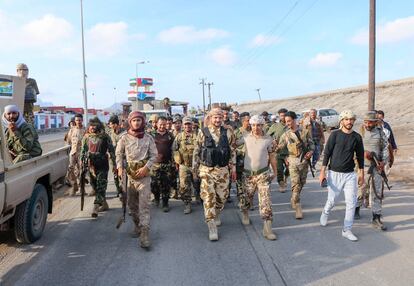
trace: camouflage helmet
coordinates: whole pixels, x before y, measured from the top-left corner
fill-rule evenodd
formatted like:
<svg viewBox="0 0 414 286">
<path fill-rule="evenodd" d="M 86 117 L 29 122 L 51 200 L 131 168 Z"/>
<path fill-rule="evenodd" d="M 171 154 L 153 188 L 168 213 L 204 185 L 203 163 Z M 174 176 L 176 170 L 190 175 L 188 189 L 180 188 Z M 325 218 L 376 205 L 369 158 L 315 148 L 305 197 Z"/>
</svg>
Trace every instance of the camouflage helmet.
<svg viewBox="0 0 414 286">
<path fill-rule="evenodd" d="M 19 63 L 18 65 L 17 63 L 16 70 L 28 70 L 28 66 L 27 65 L 23 63 Z"/>
<path fill-rule="evenodd" d="M 157 122 L 158 118 L 158 115 L 154 114 L 153 114 L 149 117 L 149 121 L 153 122 Z"/>
<path fill-rule="evenodd" d="M 183 124 L 192 124 L 192 120 L 191 117 L 185 116 L 183 119 Z"/>
<path fill-rule="evenodd" d="M 350 110 L 345 110 L 341 112 L 339 116 L 339 121 L 342 121 L 344 119 L 356 119 L 356 115 Z"/>
</svg>

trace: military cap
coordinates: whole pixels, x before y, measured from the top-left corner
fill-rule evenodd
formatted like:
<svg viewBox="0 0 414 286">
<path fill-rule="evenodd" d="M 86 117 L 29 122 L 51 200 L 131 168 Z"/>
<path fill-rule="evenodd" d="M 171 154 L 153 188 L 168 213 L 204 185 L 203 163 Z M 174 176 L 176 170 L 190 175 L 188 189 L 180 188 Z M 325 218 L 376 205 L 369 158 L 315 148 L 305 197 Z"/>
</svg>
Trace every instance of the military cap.
<svg viewBox="0 0 414 286">
<path fill-rule="evenodd" d="M 191 117 L 185 116 L 183 119 L 183 124 L 192 124 L 192 120 Z"/>
<path fill-rule="evenodd" d="M 364 121 L 378 121 L 378 119 L 375 111 L 370 111 L 366 113 L 365 113 L 364 117 Z"/>
</svg>

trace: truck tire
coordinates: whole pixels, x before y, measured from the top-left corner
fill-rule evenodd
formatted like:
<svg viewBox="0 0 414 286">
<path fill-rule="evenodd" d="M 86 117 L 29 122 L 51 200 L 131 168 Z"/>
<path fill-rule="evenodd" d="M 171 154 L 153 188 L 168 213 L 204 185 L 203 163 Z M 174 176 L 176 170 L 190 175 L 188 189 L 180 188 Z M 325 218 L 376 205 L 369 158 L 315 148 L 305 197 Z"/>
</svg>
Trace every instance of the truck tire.
<svg viewBox="0 0 414 286">
<path fill-rule="evenodd" d="M 46 188 L 40 184 L 35 184 L 31 198 L 20 204 L 16 209 L 15 216 L 15 226 L 14 228 L 16 240 L 20 243 L 32 243 L 39 239 L 42 235 L 46 222 L 48 211 L 48 198 Z"/>
</svg>

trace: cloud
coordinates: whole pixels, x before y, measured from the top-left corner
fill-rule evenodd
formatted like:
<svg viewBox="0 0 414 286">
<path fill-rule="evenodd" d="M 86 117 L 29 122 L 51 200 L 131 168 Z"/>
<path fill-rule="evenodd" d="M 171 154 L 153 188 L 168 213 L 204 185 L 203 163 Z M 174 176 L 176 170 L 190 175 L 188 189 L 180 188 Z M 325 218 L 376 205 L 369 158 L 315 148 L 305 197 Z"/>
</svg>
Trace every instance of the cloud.
<svg viewBox="0 0 414 286">
<path fill-rule="evenodd" d="M 34 20 L 22 26 L 21 30 L 25 39 L 25 43 L 30 46 L 47 46 L 53 44 L 55 44 L 68 39 L 72 36 L 73 32 L 73 28 L 71 24 L 66 20 L 55 16 L 50 14 L 46 14 L 42 18 Z"/>
<path fill-rule="evenodd" d="M 224 66 L 228 66 L 233 65 L 236 61 L 237 57 L 235 52 L 228 46 L 223 46 L 212 51 L 210 55 L 210 58 L 215 62 L 220 65 Z"/>
<path fill-rule="evenodd" d="M 145 38 L 145 34 L 128 34 L 128 25 L 124 22 L 115 22 L 111 23 L 99 23 L 95 25 L 87 31 L 85 41 L 88 45 L 87 49 L 87 53 L 93 57 L 106 56 L 110 57 L 116 55 L 122 51 L 123 47 L 127 46 L 128 40 L 141 40 Z"/>
<path fill-rule="evenodd" d="M 334 66 L 343 56 L 343 54 L 338 52 L 335 52 L 331 53 L 319 53 L 309 61 L 309 66 L 314 67 L 327 67 Z"/>
<path fill-rule="evenodd" d="M 252 40 L 250 44 L 252 47 L 269 46 L 279 44 L 282 40 L 280 37 L 276 36 L 268 36 L 261 34 L 257 34 Z"/>
<path fill-rule="evenodd" d="M 386 43 L 394 43 L 410 39 L 414 39 L 414 15 L 406 18 L 401 18 L 388 22 L 377 27 L 376 35 L 377 39 L 377 43 L 383 44 Z M 368 29 L 364 28 L 359 30 L 351 39 L 351 43 L 359 45 L 367 45 L 368 43 L 369 34 Z"/>
<path fill-rule="evenodd" d="M 229 34 L 228 32 L 223 30 L 210 28 L 197 30 L 194 26 L 176 26 L 169 29 L 161 31 L 158 35 L 158 39 L 162 42 L 170 44 L 186 44 L 200 42 L 208 42 L 213 40 L 227 37 Z"/>
</svg>

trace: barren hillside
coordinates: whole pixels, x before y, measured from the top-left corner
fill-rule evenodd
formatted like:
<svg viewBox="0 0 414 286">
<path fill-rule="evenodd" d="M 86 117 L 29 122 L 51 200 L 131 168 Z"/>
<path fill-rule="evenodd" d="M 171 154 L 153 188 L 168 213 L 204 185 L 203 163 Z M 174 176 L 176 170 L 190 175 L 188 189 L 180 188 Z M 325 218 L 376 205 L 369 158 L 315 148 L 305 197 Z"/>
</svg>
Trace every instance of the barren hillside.
<svg viewBox="0 0 414 286">
<path fill-rule="evenodd" d="M 334 108 L 339 112 L 345 109 L 352 109 L 360 118 L 367 109 L 368 93 L 367 85 L 348 88 L 335 90 L 295 97 L 277 100 L 269 100 L 258 102 L 258 101 L 239 104 L 233 106 L 235 110 L 242 111 L 247 111 L 258 114 L 265 110 L 275 114 L 282 107 L 299 112 L 311 108 Z M 413 118 L 414 112 L 414 77 L 400 80 L 377 83 L 376 88 L 376 109 L 380 109 L 384 110 L 387 121 L 391 122 L 393 127 L 401 127 L 407 124 L 414 127 L 414 122 Z"/>
</svg>

